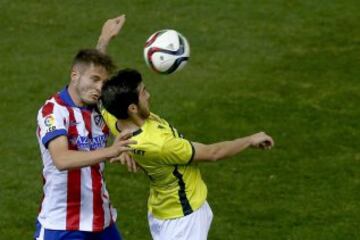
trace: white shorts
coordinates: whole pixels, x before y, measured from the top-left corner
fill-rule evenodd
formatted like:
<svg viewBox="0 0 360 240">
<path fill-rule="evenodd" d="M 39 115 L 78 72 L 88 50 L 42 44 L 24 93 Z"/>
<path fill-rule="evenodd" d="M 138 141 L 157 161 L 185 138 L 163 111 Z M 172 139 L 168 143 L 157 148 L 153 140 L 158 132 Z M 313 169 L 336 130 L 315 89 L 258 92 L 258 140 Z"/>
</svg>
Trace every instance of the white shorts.
<svg viewBox="0 0 360 240">
<path fill-rule="evenodd" d="M 166 220 L 162 220 L 154 218 L 152 214 L 148 213 L 148 220 L 151 233 L 153 239 L 156 240 L 206 240 L 209 231 L 213 216 L 211 208 L 206 201 L 201 207 L 192 213 L 186 216 L 178 218 Z"/>
</svg>

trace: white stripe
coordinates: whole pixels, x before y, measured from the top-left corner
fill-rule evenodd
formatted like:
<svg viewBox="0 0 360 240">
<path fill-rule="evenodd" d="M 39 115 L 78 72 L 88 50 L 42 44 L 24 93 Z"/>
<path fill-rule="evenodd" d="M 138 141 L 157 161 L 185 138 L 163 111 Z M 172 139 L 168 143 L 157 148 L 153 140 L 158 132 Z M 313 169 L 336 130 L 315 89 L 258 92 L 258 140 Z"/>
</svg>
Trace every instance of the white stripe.
<svg viewBox="0 0 360 240">
<path fill-rule="evenodd" d="M 81 198 L 80 220 L 80 229 L 84 230 L 85 231 L 92 231 L 93 217 L 93 199 L 92 184 L 91 173 L 91 169 L 90 167 L 86 167 L 81 169 L 81 193 L 82 191 Z"/>
<path fill-rule="evenodd" d="M 92 231 L 93 207 L 92 181 L 91 176 L 91 167 L 85 167 L 81 169 L 81 195 L 80 218 L 80 223 L 79 228 L 84 231 Z M 74 116 L 75 118 L 77 131 L 79 136 L 87 136 L 88 132 L 85 126 L 85 122 L 83 118 L 81 110 L 77 108 L 78 109 L 74 109 Z M 90 150 L 88 149 L 80 149 L 83 151 Z"/>
<path fill-rule="evenodd" d="M 102 206 L 104 210 L 104 228 L 108 227 L 109 226 L 111 221 L 110 216 L 109 196 L 109 195 L 106 189 L 106 185 L 102 178 L 102 194 L 103 206 Z"/>
</svg>

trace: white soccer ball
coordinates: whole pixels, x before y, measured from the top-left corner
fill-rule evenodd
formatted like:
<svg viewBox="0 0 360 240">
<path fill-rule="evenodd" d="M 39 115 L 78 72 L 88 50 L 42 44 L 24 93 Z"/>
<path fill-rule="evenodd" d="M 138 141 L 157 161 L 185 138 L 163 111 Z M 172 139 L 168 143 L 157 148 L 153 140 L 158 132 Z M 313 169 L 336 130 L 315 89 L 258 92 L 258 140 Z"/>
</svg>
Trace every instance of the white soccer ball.
<svg viewBox="0 0 360 240">
<path fill-rule="evenodd" d="M 174 30 L 167 29 L 165 30 L 161 30 L 156 32 L 149 37 L 145 44 L 144 51 L 144 58 L 146 63 L 150 68 L 156 72 L 164 74 L 169 74 L 181 70 L 185 66 L 189 59 L 190 53 L 190 48 L 187 39 L 183 35 L 178 32 Z"/>
</svg>

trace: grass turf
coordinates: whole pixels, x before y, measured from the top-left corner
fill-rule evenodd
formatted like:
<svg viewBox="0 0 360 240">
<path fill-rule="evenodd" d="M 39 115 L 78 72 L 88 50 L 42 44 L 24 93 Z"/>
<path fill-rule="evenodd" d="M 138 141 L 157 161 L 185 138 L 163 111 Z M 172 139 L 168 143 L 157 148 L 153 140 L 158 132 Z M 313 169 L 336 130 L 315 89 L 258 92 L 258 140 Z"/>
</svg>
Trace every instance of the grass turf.
<svg viewBox="0 0 360 240">
<path fill-rule="evenodd" d="M 275 137 L 276 148 L 270 152 L 250 150 L 228 161 L 202 165 L 202 173 L 209 189 L 208 199 L 215 215 L 209 239 L 360 239 L 359 221 L 360 154 L 358 144 L 360 129 L 359 93 L 360 57 L 360 5 L 355 1 L 230 1 L 158 1 L 17 1 L 1 0 L 0 5 L 0 47 L 1 57 L 0 119 L 3 136 L 0 141 L 2 161 L 0 172 L 0 239 L 30 239 L 41 196 L 41 162 L 35 135 L 35 117 L 38 109 L 48 96 L 62 88 L 67 82 L 72 57 L 79 48 L 95 46 L 101 25 L 106 18 L 126 12 L 127 21 L 122 33 L 110 46 L 109 51 L 120 67 L 134 67 L 140 69 L 151 92 L 153 111 L 166 118 L 190 139 L 208 143 L 265 130 Z M 107 165 L 106 178 L 112 201 L 119 211 L 118 225 L 125 239 L 150 239 L 146 218 L 147 179 L 141 174 L 132 175 L 118 165 Z M 142 58 L 143 43 L 151 33 L 162 28 L 175 28 L 187 37 L 191 46 L 191 61 L 183 71 L 170 76 L 160 76 L 147 70 Z"/>
</svg>

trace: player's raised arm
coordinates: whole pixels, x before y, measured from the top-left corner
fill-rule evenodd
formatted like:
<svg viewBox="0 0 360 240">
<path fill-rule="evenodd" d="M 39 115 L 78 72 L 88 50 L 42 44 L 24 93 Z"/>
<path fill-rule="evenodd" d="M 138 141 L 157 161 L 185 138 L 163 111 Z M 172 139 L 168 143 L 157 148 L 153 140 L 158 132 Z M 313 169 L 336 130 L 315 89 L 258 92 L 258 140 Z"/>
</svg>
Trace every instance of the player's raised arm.
<svg viewBox="0 0 360 240">
<path fill-rule="evenodd" d="M 215 161 L 231 157 L 239 153 L 249 147 L 264 149 L 271 149 L 274 145 L 274 141 L 270 136 L 263 132 L 261 132 L 245 137 L 236 139 L 231 141 L 227 141 L 210 144 L 205 144 L 193 142 L 195 152 L 193 160 L 196 161 Z"/>
<path fill-rule="evenodd" d="M 102 30 L 97 43 L 96 49 L 104 53 L 106 53 L 107 47 L 110 42 L 114 37 L 118 35 L 122 28 L 126 20 L 125 16 L 124 14 L 115 18 L 109 19 L 105 22 L 102 28 Z"/>
</svg>

